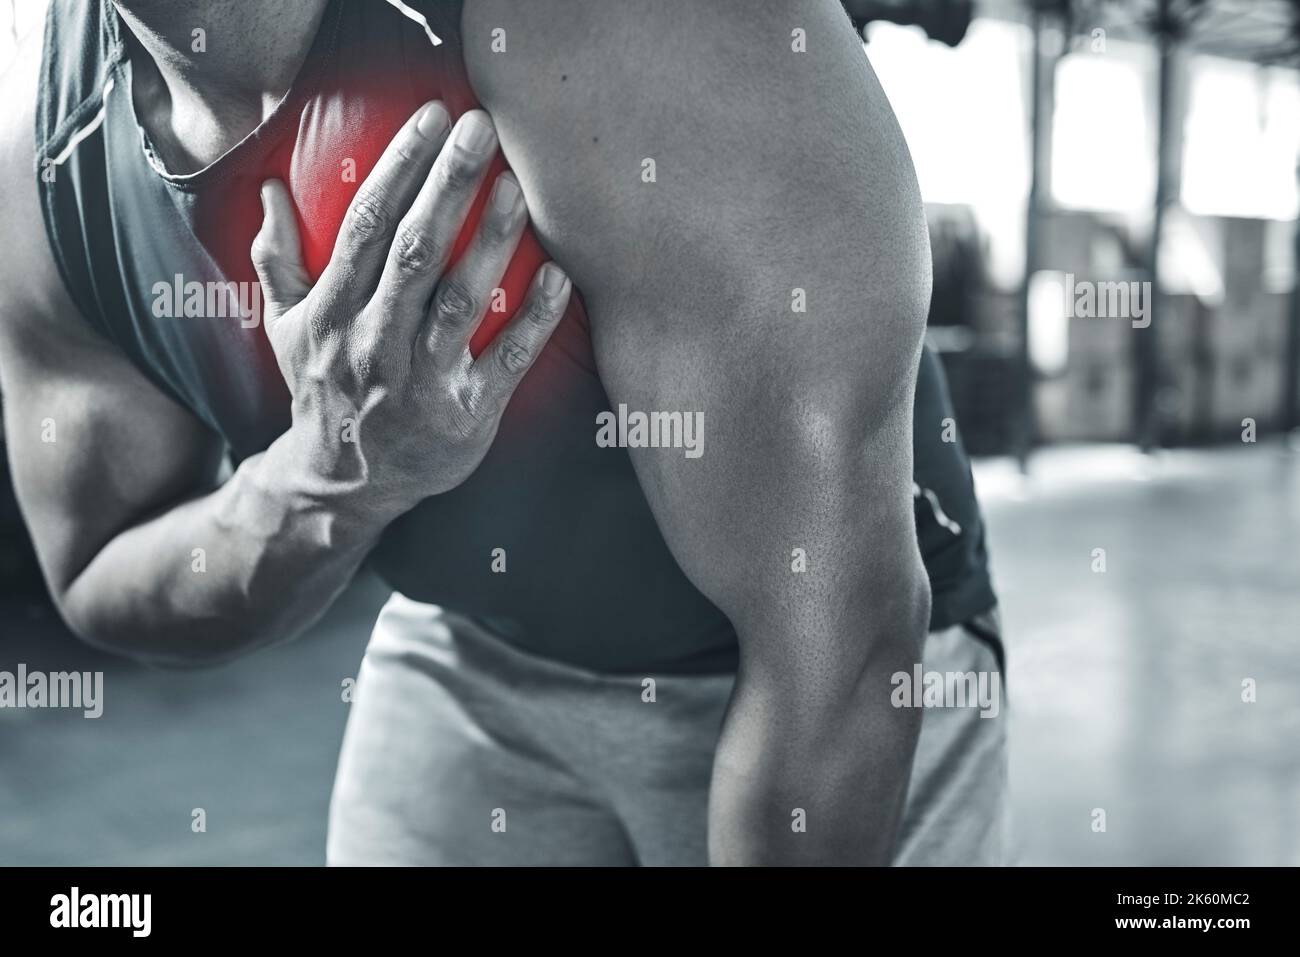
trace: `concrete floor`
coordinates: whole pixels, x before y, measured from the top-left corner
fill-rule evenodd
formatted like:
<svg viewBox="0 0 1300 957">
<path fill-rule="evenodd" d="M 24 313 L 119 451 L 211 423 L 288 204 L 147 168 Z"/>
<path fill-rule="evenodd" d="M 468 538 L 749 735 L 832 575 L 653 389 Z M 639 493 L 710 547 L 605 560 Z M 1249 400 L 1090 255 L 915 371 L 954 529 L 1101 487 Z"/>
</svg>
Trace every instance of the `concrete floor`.
<svg viewBox="0 0 1300 957">
<path fill-rule="evenodd" d="M 1300 513 L 1300 453 L 1263 444 L 1230 450 L 1163 453 L 1147 460 L 1126 449 L 1056 450 L 1039 454 L 1026 480 L 1005 462 L 980 463 L 976 474 L 987 509 L 1010 654 L 1014 852 L 1018 862 L 1036 864 L 1300 864 Z M 59 711 L 0 710 L 0 864 L 316 864 L 322 862 L 325 816 L 333 767 L 347 712 L 340 684 L 355 673 L 383 589 L 369 579 L 350 590 L 311 637 L 208 673 L 156 673 L 97 655 L 74 642 L 46 612 L 0 607 L 0 669 L 104 669 L 106 712 L 98 721 Z M 1257 683 L 1258 703 L 1242 703 L 1241 684 L 1248 677 Z M 207 833 L 191 833 L 191 811 L 206 810 Z M 1106 572 L 1092 571 L 1095 548 L 1106 550 Z M 1106 810 L 1106 832 L 1091 830 L 1096 808 Z"/>
<path fill-rule="evenodd" d="M 996 573 L 1009 635 L 1013 804 L 1018 862 L 1031 864 L 1300 865 L 1300 479 L 1300 453 L 1275 445 L 1248 445 L 1234 450 L 1164 452 L 1149 460 L 1126 448 L 1066 450 L 1040 455 L 1025 482 L 1002 462 L 979 468 L 979 487 L 990 522 Z M 1242 702 L 1242 681 L 1255 679 L 1257 703 Z M 1090 829 L 1095 807 L 1106 810 L 1106 833 Z M 1095 548 L 1106 549 L 1106 573 L 1091 570 Z"/>
</svg>

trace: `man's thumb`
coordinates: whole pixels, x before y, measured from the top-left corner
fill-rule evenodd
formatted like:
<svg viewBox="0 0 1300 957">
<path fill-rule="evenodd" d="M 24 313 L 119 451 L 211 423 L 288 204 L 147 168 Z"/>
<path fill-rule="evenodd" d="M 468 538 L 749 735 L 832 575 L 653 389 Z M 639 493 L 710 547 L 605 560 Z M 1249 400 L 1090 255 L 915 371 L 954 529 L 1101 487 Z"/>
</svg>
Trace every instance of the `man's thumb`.
<svg viewBox="0 0 1300 957">
<path fill-rule="evenodd" d="M 277 180 L 266 180 L 260 192 L 264 213 L 263 223 L 251 246 L 250 255 L 262 287 L 263 298 L 267 307 L 266 321 L 273 322 L 304 298 L 310 289 L 310 282 L 302 261 L 302 254 L 292 201 L 284 185 Z"/>
</svg>

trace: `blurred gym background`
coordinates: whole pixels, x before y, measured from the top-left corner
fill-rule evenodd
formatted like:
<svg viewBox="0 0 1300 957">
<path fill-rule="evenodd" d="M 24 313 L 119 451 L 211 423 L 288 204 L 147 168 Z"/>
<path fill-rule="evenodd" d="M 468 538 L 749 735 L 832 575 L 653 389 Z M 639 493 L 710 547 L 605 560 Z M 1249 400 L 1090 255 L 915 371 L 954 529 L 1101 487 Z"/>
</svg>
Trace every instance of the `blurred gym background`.
<svg viewBox="0 0 1300 957">
<path fill-rule="evenodd" d="M 1029 864 L 1300 864 L 1300 305 L 1296 279 L 1300 252 L 1300 0 L 846 0 L 911 147 L 931 223 L 935 281 L 929 336 L 943 358 L 987 517 L 1010 654 L 1014 861 Z M 62 711 L 0 710 L 0 864 L 321 863 L 328 792 L 347 710 L 341 684 L 354 674 L 384 588 L 363 578 L 307 638 L 214 671 L 164 675 L 94 653 L 67 635 L 47 599 L 4 471 L 0 489 L 0 670 L 105 670 L 105 716 L 92 722 Z M 1152 282 L 1151 324 L 1069 316 L 1064 291 L 1071 283 Z M 41 23 L 42 1 L 0 5 L 0 65 L 8 65 L 17 38 Z M 191 832 L 191 809 L 206 809 L 207 832 Z"/>
</svg>

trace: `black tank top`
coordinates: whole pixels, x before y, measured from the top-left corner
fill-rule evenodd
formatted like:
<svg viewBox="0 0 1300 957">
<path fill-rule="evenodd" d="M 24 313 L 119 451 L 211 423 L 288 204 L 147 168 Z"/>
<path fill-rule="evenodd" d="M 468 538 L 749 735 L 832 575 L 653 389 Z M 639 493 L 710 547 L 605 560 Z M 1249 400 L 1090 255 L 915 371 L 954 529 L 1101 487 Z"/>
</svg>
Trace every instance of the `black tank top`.
<svg viewBox="0 0 1300 957">
<path fill-rule="evenodd" d="M 36 122 L 37 170 L 48 237 L 65 286 L 84 317 L 154 383 L 226 440 L 235 462 L 262 450 L 290 425 L 289 397 L 261 325 L 241 316 L 236 299 L 257 280 L 247 252 L 261 221 L 259 184 L 272 175 L 286 182 L 296 202 L 308 271 L 316 276 L 325 263 L 347 204 L 392 135 L 422 102 L 441 98 L 455 116 L 474 106 L 458 46 L 459 3 L 331 0 L 292 89 L 260 127 L 208 167 L 181 177 L 166 173 L 134 115 L 125 30 L 109 0 L 53 0 L 48 11 Z M 596 447 L 596 415 L 612 407 L 596 373 L 586 316 L 578 298 L 507 408 L 496 440 L 479 469 L 459 488 L 427 500 L 388 528 L 370 561 L 396 591 L 478 617 L 523 650 L 605 672 L 702 672 L 734 669 L 737 640 L 725 616 L 684 577 L 659 533 L 625 450 Z M 993 606 L 981 522 L 961 444 L 944 440 L 942 420 L 952 415 L 940 366 L 929 352 L 923 357 L 916 407 L 915 487 L 918 534 L 934 594 L 932 628 L 961 622 Z M 544 254 L 530 233 L 503 283 L 511 312 Z"/>
</svg>

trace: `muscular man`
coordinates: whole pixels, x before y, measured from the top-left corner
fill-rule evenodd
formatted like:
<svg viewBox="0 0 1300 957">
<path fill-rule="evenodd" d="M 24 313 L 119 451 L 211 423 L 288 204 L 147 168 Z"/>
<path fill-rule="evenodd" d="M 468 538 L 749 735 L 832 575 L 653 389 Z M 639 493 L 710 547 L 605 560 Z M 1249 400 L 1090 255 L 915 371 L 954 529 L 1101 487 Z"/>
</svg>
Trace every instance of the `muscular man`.
<svg viewBox="0 0 1300 957">
<path fill-rule="evenodd" d="M 369 559 L 395 589 L 367 649 L 332 801 L 329 859 L 335 863 L 989 863 L 998 858 L 1003 718 L 959 708 L 920 711 L 892 692 L 915 669 L 988 673 L 1000 670 L 979 516 L 935 361 L 920 349 L 929 292 L 929 248 L 907 148 L 852 29 L 832 0 L 692 2 L 302 0 L 54 0 L 44 35 L 7 78 L 2 155 L 8 252 L 1 265 L 0 377 L 16 484 L 53 595 L 72 629 L 93 644 L 162 665 L 213 663 L 301 632 Z M 697 424 L 693 450 L 617 430 L 618 446 L 597 439 L 597 418 L 611 410 Z M 223 453 L 237 466 L 219 481 Z"/>
</svg>

